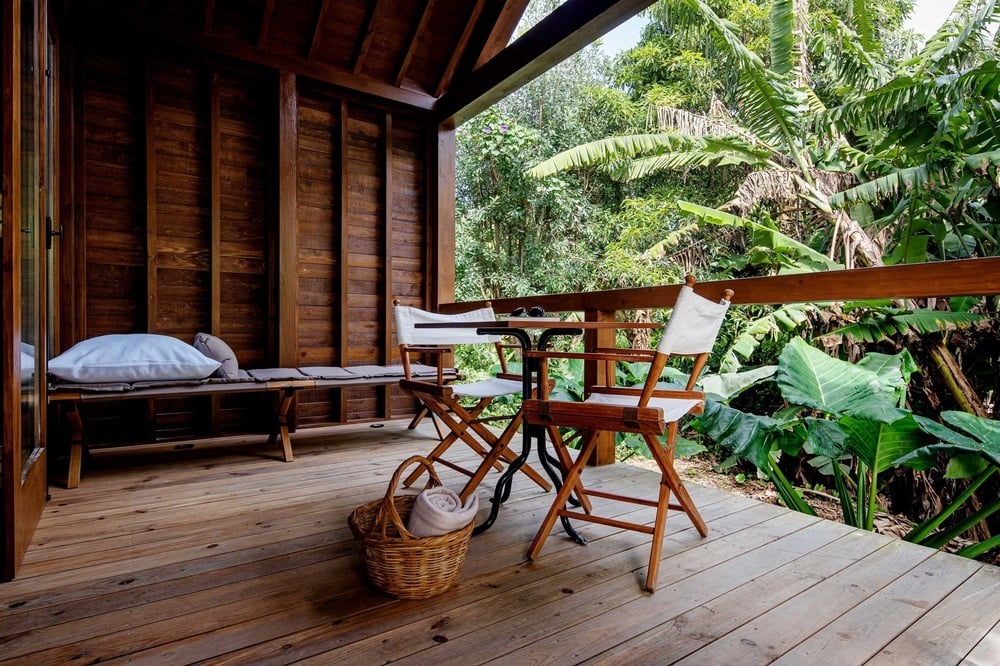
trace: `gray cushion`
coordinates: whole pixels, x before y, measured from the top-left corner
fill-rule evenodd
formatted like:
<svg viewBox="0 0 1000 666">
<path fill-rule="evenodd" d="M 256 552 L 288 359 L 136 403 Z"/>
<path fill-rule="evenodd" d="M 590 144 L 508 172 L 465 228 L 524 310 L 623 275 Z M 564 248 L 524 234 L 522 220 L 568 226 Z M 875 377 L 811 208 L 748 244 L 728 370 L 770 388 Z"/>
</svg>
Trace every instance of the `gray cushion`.
<svg viewBox="0 0 1000 666">
<path fill-rule="evenodd" d="M 218 337 L 204 332 L 199 332 L 194 339 L 194 347 L 209 358 L 219 361 L 221 365 L 212 376 L 230 379 L 237 379 L 239 368 L 236 355 L 230 346 Z"/>
</svg>

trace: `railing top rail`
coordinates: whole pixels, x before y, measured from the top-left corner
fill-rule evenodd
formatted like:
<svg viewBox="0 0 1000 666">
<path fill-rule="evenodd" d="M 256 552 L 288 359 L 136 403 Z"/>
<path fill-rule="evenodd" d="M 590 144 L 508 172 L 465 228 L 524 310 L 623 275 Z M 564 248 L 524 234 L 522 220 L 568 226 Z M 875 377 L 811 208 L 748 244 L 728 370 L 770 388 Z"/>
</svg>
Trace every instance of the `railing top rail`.
<svg viewBox="0 0 1000 666">
<path fill-rule="evenodd" d="M 926 263 L 706 282 L 698 282 L 695 291 L 709 298 L 720 298 L 725 289 L 735 290 L 734 304 L 776 304 L 857 300 L 993 295 L 1000 294 L 1000 257 Z M 490 299 L 496 312 L 513 311 L 516 307 L 539 305 L 549 312 L 572 311 L 611 312 L 623 310 L 671 307 L 681 285 L 657 286 L 603 291 L 543 295 L 528 297 Z M 481 305 L 486 301 L 441 304 L 440 311 L 444 313 L 458 312 Z"/>
</svg>

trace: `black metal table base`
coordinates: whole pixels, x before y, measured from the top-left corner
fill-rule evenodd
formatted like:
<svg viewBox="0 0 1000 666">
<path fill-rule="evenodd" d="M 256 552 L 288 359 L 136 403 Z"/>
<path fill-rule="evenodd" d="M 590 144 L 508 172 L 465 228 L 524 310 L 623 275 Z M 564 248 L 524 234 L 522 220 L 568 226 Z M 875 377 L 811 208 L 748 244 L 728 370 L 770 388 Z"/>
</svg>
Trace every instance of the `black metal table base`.
<svg viewBox="0 0 1000 666">
<path fill-rule="evenodd" d="M 552 457 L 545 448 L 545 428 L 523 423 L 522 451 L 508 466 L 501 475 L 495 488 L 488 517 L 479 525 L 474 528 L 473 535 L 481 534 L 490 528 L 496 521 L 501 505 L 509 499 L 514 476 L 526 462 L 530 456 L 533 438 L 538 441 L 538 459 L 558 492 L 562 485 L 563 480 L 561 470 L 557 470 L 555 465 L 561 466 L 558 460 Z M 517 338 L 525 352 L 532 349 L 532 341 L 528 332 L 522 329 L 500 328 L 479 328 L 476 332 L 486 335 L 509 335 Z M 537 371 L 537 363 L 523 356 L 522 374 L 523 378 L 522 396 L 531 396 Z M 537 346 L 538 350 L 546 350 L 549 339 L 555 335 L 582 335 L 582 329 L 551 329 L 541 332 Z M 587 540 L 578 534 L 566 517 L 559 517 L 563 528 L 573 541 L 584 546 Z M 574 505 L 580 504 L 572 497 L 569 502 Z"/>
</svg>

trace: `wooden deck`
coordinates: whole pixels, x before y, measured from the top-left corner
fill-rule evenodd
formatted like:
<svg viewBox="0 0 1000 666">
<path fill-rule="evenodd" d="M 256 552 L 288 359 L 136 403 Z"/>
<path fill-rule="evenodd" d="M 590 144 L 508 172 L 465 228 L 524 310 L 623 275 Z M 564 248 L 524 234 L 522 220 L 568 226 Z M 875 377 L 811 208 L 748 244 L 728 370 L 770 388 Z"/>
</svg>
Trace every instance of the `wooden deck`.
<svg viewBox="0 0 1000 666">
<path fill-rule="evenodd" d="M 222 449 L 99 461 L 89 467 L 78 490 L 54 489 L 18 579 L 0 586 L 0 661 L 33 664 L 124 662 L 150 663 L 473 664 L 489 663 L 691 664 L 1000 664 L 1000 569 L 705 488 L 690 487 L 710 527 L 710 537 L 702 540 L 682 515 L 670 521 L 657 593 L 642 592 L 647 537 L 592 524 L 580 527 L 591 543 L 583 548 L 553 534 L 536 563 L 524 562 L 523 553 L 552 496 L 521 480 L 493 529 L 473 539 L 463 574 L 454 588 L 430 601 L 399 601 L 365 588 L 346 518 L 353 508 L 384 493 L 389 475 L 404 457 L 429 450 L 432 430 L 414 433 L 392 422 L 378 429 L 361 426 L 295 435 L 295 463 L 282 463 L 264 449 Z M 593 469 L 589 478 L 618 489 L 656 480 L 650 472 L 622 465 Z M 458 481 L 442 471 L 447 486 Z"/>
</svg>

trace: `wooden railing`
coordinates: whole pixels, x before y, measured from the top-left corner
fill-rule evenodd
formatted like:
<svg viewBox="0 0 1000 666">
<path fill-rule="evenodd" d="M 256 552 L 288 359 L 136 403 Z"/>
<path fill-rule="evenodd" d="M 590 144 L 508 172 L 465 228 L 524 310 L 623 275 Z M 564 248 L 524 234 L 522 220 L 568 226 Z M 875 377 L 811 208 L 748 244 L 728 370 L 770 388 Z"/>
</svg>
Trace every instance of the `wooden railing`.
<svg viewBox="0 0 1000 666">
<path fill-rule="evenodd" d="M 783 304 L 801 302 L 833 302 L 837 301 L 995 295 L 1000 294 L 1000 258 L 983 258 L 825 272 L 706 282 L 699 282 L 696 287 L 697 293 L 710 298 L 720 298 L 724 290 L 731 289 L 735 292 L 733 304 Z M 620 310 L 671 308 L 680 289 L 680 284 L 626 289 L 494 299 L 490 301 L 496 313 L 512 312 L 517 307 L 541 306 L 548 312 L 582 312 L 586 320 L 614 320 Z M 584 342 L 585 349 L 614 345 L 614 331 L 590 331 Z M 614 462 L 614 441 L 608 436 L 600 443 L 594 462 L 599 465 Z M 485 301 L 440 304 L 440 312 L 455 313 L 485 305 Z M 585 385 L 592 385 L 602 380 L 606 369 L 592 363 L 585 370 Z"/>
<path fill-rule="evenodd" d="M 994 295 L 1000 294 L 1000 258 L 983 258 L 825 272 L 707 282 L 699 282 L 695 290 L 706 297 L 719 298 L 725 289 L 733 289 L 735 294 L 733 302 L 737 304 L 783 304 L 797 302 L 825 302 L 834 301 Z M 649 287 L 494 299 L 490 302 L 498 313 L 508 312 L 520 306 L 538 305 L 550 312 L 580 311 L 590 313 L 653 308 L 668 308 L 672 306 L 681 285 L 665 285 Z M 440 304 L 440 312 L 455 313 L 484 305 L 485 301 Z"/>
</svg>

